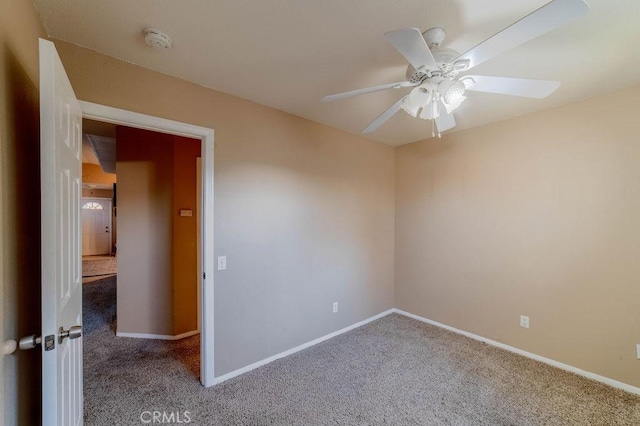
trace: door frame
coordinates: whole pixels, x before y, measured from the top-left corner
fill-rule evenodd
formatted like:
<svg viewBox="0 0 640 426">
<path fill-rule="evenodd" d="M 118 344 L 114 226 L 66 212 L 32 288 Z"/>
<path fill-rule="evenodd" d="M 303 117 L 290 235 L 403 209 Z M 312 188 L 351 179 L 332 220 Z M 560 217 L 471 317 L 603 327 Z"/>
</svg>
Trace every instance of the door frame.
<svg viewBox="0 0 640 426">
<path fill-rule="evenodd" d="M 112 199 L 107 198 L 103 197 L 97 197 L 91 196 L 87 197 L 81 196 L 81 222 L 84 226 L 84 223 L 82 217 L 82 207 L 87 200 L 99 200 L 108 202 L 109 208 L 109 248 L 108 255 L 111 256 L 113 255 L 113 231 L 112 227 L 113 213 Z M 86 256 L 83 253 L 82 256 Z"/>
<path fill-rule="evenodd" d="M 215 384 L 214 363 L 214 133 L 213 129 L 129 111 L 84 101 L 79 101 L 84 118 L 136 128 L 192 138 L 201 140 L 202 175 L 202 209 L 200 217 L 202 234 L 201 245 L 202 262 L 198 271 L 199 283 L 199 290 L 202 295 L 200 302 L 200 367 L 200 376 L 201 382 L 206 388 Z"/>
</svg>

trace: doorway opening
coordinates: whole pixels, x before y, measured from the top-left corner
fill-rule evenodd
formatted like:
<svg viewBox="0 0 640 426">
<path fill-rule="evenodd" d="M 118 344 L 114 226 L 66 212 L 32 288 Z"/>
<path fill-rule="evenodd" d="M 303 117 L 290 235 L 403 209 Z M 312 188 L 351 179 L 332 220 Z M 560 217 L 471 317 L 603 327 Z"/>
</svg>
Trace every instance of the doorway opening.
<svg viewBox="0 0 640 426">
<path fill-rule="evenodd" d="M 89 133 L 98 126 L 93 120 L 83 119 L 83 130 L 102 170 L 91 172 L 94 167 L 84 164 L 83 185 L 93 185 L 100 181 L 113 181 L 115 191 L 84 188 L 81 210 L 83 229 L 83 281 L 82 302 L 83 308 L 85 384 L 84 397 L 88 407 L 100 402 L 110 390 L 104 371 L 115 377 L 127 375 L 132 382 L 143 384 L 155 372 L 182 372 L 182 380 L 190 381 L 199 379 L 200 347 L 198 312 L 198 227 L 199 207 L 198 163 L 201 153 L 201 140 L 118 125 L 100 123 L 116 134 L 113 139 Z M 117 240 L 111 240 L 112 213 L 117 223 Z M 100 266 L 107 267 L 117 264 L 117 273 L 108 270 L 100 271 Z M 111 210 L 112 200 L 117 206 Z M 102 198 L 95 195 L 112 195 Z"/>
<path fill-rule="evenodd" d="M 150 314 L 161 312 L 161 298 L 156 294 L 145 301 L 134 301 L 132 296 L 125 296 L 122 304 L 118 293 L 118 322 L 113 333 L 117 333 L 119 339 L 154 339 L 150 346 L 158 346 L 162 340 L 181 340 L 181 346 L 192 336 L 199 333 L 199 347 L 188 350 L 192 357 L 199 354 L 199 370 L 194 371 L 204 386 L 215 384 L 213 369 L 213 275 L 212 260 L 213 244 L 213 130 L 84 102 L 80 102 L 85 122 L 98 122 L 111 124 L 123 138 L 129 137 L 133 142 L 124 146 L 132 146 L 146 136 L 158 134 L 163 141 L 151 145 L 145 152 L 153 156 L 163 146 L 175 154 L 171 160 L 153 164 L 136 157 L 137 153 L 123 151 L 121 158 L 117 158 L 117 182 L 114 186 L 114 216 L 117 232 L 110 250 L 119 257 L 117 289 L 123 292 L 121 282 L 128 273 L 130 283 L 137 286 L 129 295 L 139 294 L 141 277 L 147 273 L 147 280 L 157 286 L 159 276 L 171 283 L 170 294 L 184 296 L 182 301 L 163 301 L 171 315 L 153 319 L 145 325 L 140 320 L 150 318 L 143 311 L 145 307 Z M 162 233 L 171 246 L 172 253 L 167 262 L 158 261 L 158 251 L 163 252 L 162 244 L 153 243 L 142 248 L 133 246 L 143 241 L 158 237 Z M 155 188 L 154 197 L 171 206 L 163 212 L 157 210 L 141 190 Z M 169 198 L 166 191 L 161 188 L 163 183 L 184 184 L 186 175 L 191 188 L 187 191 L 182 188 L 174 191 Z M 156 261 L 154 267 L 149 267 L 149 263 L 131 261 L 137 254 L 155 250 L 150 256 Z M 194 285 L 185 290 L 175 287 L 175 282 L 184 282 L 186 275 L 192 276 Z M 161 327 L 163 322 L 166 327 L 170 322 L 174 326 L 168 334 Z M 128 310 L 131 322 L 119 317 Z M 173 241 L 183 239 L 181 247 L 173 247 Z M 146 225 L 146 238 L 133 234 L 144 230 Z M 165 225 L 164 232 L 159 224 L 169 225 L 171 235 L 167 234 Z M 86 197 L 85 203 L 100 202 Z M 190 200 L 185 200 L 186 194 L 194 194 Z M 135 177 L 135 168 L 143 175 Z M 198 300 L 194 305 L 185 300 Z M 189 163 L 188 171 L 184 169 L 185 162 Z M 188 368 L 193 369 L 195 364 L 191 363 Z M 146 213 L 144 218 L 137 213 Z M 116 137 L 116 145 L 121 141 Z"/>
<path fill-rule="evenodd" d="M 90 120 L 83 120 L 82 150 L 82 187 L 80 217 L 82 225 L 82 280 L 83 284 L 113 277 L 117 275 L 117 230 L 116 199 L 115 136 L 115 127 L 109 124 L 97 122 Z"/>
</svg>

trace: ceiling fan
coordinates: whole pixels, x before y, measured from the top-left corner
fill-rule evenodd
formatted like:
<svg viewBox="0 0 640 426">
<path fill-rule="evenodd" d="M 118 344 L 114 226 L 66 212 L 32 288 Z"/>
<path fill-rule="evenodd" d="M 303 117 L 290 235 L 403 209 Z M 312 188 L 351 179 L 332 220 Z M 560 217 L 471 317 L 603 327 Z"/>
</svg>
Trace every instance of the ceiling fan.
<svg viewBox="0 0 640 426">
<path fill-rule="evenodd" d="M 446 34 L 442 28 L 433 28 L 422 33 L 418 28 L 406 28 L 388 32 L 383 35 L 409 62 L 405 81 L 398 82 L 341 93 L 324 97 L 322 103 L 358 95 L 390 89 L 414 87 L 410 93 L 404 96 L 370 123 L 361 133 L 371 133 L 401 109 L 413 117 L 432 120 L 432 137 L 456 126 L 452 112 L 466 99 L 465 94 L 466 90 L 504 94 L 540 99 L 550 95 L 560 86 L 560 82 L 514 78 L 471 75 L 458 75 L 488 60 L 565 24 L 585 14 L 590 7 L 582 0 L 554 0 L 460 55 L 455 50 L 440 48 Z"/>
</svg>

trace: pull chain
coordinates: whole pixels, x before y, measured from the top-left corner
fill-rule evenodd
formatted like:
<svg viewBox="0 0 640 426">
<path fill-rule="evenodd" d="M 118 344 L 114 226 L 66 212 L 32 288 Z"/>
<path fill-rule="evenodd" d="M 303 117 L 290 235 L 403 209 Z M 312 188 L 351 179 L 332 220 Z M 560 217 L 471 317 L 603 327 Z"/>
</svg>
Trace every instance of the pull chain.
<svg viewBox="0 0 640 426">
<path fill-rule="evenodd" d="M 437 136 L 440 140 L 441 136 L 440 129 L 436 129 L 436 123 L 437 106 L 436 102 L 437 100 L 439 98 L 435 98 L 437 99 L 432 102 L 432 116 L 434 117 L 432 121 L 432 137 L 436 137 L 436 130 L 437 130 Z"/>
<path fill-rule="evenodd" d="M 436 118 L 432 119 L 432 137 L 435 137 L 435 119 Z"/>
</svg>

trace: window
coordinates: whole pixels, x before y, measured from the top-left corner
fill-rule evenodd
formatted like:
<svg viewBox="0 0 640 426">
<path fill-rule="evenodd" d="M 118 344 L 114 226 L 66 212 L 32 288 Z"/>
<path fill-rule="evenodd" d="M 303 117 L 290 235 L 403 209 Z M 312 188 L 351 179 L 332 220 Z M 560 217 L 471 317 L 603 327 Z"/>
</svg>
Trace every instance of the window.
<svg viewBox="0 0 640 426">
<path fill-rule="evenodd" d="M 82 207 L 82 209 L 95 210 L 101 210 L 104 208 L 103 207 L 100 203 L 91 201 L 92 202 L 86 202 Z"/>
</svg>

